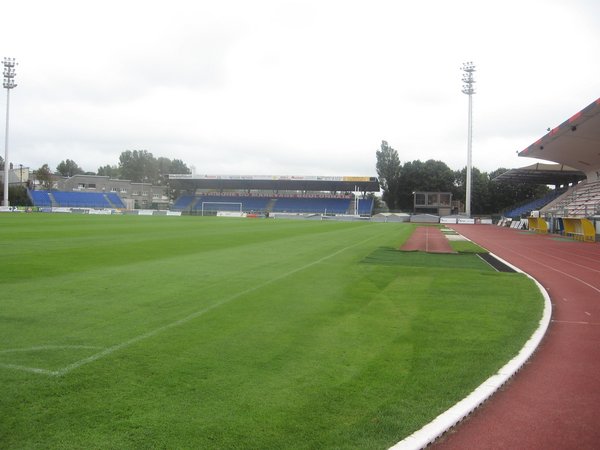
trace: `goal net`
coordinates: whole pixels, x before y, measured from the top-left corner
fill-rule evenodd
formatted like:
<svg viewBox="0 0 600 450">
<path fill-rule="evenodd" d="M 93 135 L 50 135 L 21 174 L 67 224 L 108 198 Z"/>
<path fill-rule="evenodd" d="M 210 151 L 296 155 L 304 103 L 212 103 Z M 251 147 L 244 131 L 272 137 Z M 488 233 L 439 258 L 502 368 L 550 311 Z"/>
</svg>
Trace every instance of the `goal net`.
<svg viewBox="0 0 600 450">
<path fill-rule="evenodd" d="M 225 212 L 242 213 L 243 204 L 240 202 L 201 202 L 201 215 L 216 215 L 220 212 Z"/>
</svg>

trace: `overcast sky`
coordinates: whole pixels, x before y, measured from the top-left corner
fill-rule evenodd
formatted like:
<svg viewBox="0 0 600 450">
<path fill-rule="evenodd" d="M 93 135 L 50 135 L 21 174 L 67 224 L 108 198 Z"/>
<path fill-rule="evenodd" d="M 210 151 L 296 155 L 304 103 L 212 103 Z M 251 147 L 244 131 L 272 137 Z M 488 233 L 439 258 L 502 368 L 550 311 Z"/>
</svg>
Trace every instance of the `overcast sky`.
<svg viewBox="0 0 600 450">
<path fill-rule="evenodd" d="M 122 150 L 146 149 L 156 157 L 179 158 L 201 174 L 353 175 L 375 175 L 375 153 L 384 139 L 398 151 L 401 161 L 437 159 L 456 170 L 466 166 L 468 97 L 461 92 L 462 62 L 473 61 L 476 65 L 476 94 L 473 98 L 473 165 L 484 171 L 525 166 L 536 161 L 515 154 L 600 96 L 600 2 L 596 0 L 408 1 L 249 0 L 181 1 L 111 1 L 18 0 L 4 7 L 0 29 L 0 55 L 18 59 L 16 87 L 10 94 L 9 161 L 36 169 L 46 162 L 53 170 L 63 159 L 73 159 L 85 170 L 96 171 L 99 166 L 117 163 Z M 3 139 L 6 97 L 3 89 L 0 112 Z"/>
</svg>

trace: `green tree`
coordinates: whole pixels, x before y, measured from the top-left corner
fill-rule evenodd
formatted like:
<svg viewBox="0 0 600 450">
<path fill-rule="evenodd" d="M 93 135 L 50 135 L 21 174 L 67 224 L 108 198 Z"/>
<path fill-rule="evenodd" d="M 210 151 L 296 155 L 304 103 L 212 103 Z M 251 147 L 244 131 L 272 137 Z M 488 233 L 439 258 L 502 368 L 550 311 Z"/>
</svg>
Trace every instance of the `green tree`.
<svg viewBox="0 0 600 450">
<path fill-rule="evenodd" d="M 402 167 L 400 180 L 397 195 L 398 207 L 405 210 L 412 210 L 414 199 L 413 193 L 416 191 L 431 192 L 453 192 L 455 174 L 443 161 L 431 160 L 422 163 L 419 159 L 411 162 L 406 162 Z"/>
<path fill-rule="evenodd" d="M 182 160 L 176 159 L 171 160 L 165 157 L 159 157 L 157 160 L 158 171 L 160 179 L 165 183 L 168 181 L 168 174 L 188 174 L 192 172 Z"/>
<path fill-rule="evenodd" d="M 48 165 L 49 164 L 45 164 L 35 171 L 34 175 L 40 184 L 40 188 L 47 190 L 51 189 L 53 185 L 53 175 Z"/>
<path fill-rule="evenodd" d="M 120 171 L 118 166 L 114 165 L 108 165 L 107 163 L 107 165 L 99 167 L 97 171 L 97 175 L 104 176 L 108 176 L 111 178 L 119 178 L 120 176 Z"/>
<path fill-rule="evenodd" d="M 171 160 L 164 157 L 159 157 L 157 161 L 158 165 L 159 177 L 158 183 L 167 186 L 167 195 L 173 200 L 181 194 L 181 190 L 178 183 L 171 183 L 168 177 L 169 174 L 188 174 L 192 172 L 182 160 L 176 159 Z"/>
<path fill-rule="evenodd" d="M 188 167 L 182 160 L 178 159 L 173 159 L 171 163 L 170 173 L 173 174 L 191 174 L 191 170 Z"/>
<path fill-rule="evenodd" d="M 127 150 L 122 152 L 119 159 L 119 170 L 123 178 L 135 182 L 145 182 L 147 183 L 158 184 L 159 178 L 158 161 L 152 154 L 146 150 Z"/>
<path fill-rule="evenodd" d="M 394 210 L 398 208 L 397 195 L 399 187 L 401 171 L 401 166 L 397 151 L 388 145 L 387 141 L 382 141 L 380 150 L 376 151 L 376 160 L 377 158 L 376 168 L 380 184 L 383 191 L 382 198 L 390 210 Z"/>
<path fill-rule="evenodd" d="M 78 174 L 83 174 L 84 170 L 80 167 L 78 165 L 75 161 L 68 159 L 61 161 L 56 168 L 58 174 L 64 177 L 71 177 Z"/>
<path fill-rule="evenodd" d="M 10 206 L 32 206 L 31 201 L 27 193 L 27 190 L 24 186 L 19 185 L 15 186 L 9 186 L 9 200 Z M 4 198 L 3 197 L 4 188 L 3 183 L 0 183 L 0 197 Z"/>
<path fill-rule="evenodd" d="M 494 206 L 493 212 L 499 213 L 506 209 L 542 196 L 549 192 L 548 186 L 528 183 L 520 183 L 501 181 L 493 181 L 498 176 L 508 170 L 504 168 L 499 168 L 489 174 L 489 190 Z"/>
<path fill-rule="evenodd" d="M 27 189 L 23 186 L 14 186 L 9 188 L 9 196 L 11 199 L 11 204 L 17 206 L 32 206 L 31 200 L 27 194 Z"/>
<path fill-rule="evenodd" d="M 168 175 L 171 171 L 172 161 L 168 158 L 164 157 L 160 157 L 157 159 L 158 177 L 158 184 L 166 184 L 168 180 Z"/>
<path fill-rule="evenodd" d="M 489 214 L 493 212 L 489 210 L 494 208 L 489 199 L 489 177 L 487 173 L 482 173 L 477 167 L 472 167 L 471 174 L 471 214 Z M 453 200 L 460 200 L 464 205 L 466 202 L 466 167 L 455 172 L 455 189 L 453 196 Z"/>
<path fill-rule="evenodd" d="M 499 174 L 506 172 L 506 169 L 501 168 L 489 173 L 482 172 L 475 168 L 472 168 L 471 205 L 471 210 L 472 214 L 494 214 L 499 213 L 508 208 L 540 197 L 548 192 L 548 187 L 544 185 L 529 184 L 527 183 L 499 182 L 493 181 Z M 465 202 L 466 180 L 466 167 L 461 170 L 454 173 L 456 177 L 453 199 Z"/>
<path fill-rule="evenodd" d="M 374 213 L 381 212 L 385 209 L 384 206 L 382 199 L 374 193 L 370 192 L 371 193 L 367 193 L 366 198 L 374 199 L 373 200 L 373 209 Z"/>
</svg>

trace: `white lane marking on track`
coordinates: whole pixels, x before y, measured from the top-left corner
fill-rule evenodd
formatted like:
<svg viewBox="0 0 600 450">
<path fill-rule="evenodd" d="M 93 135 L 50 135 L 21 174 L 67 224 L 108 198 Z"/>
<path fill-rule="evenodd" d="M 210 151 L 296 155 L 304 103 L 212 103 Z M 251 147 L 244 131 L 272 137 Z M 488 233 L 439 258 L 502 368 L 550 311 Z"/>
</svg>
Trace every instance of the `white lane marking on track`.
<svg viewBox="0 0 600 450">
<path fill-rule="evenodd" d="M 516 254 L 517 256 L 530 261 L 534 262 L 537 266 L 542 266 L 551 270 L 559 273 L 575 280 L 587 286 L 600 294 L 600 289 L 594 286 L 575 276 L 569 274 L 553 267 L 543 263 L 538 260 L 528 257 L 514 250 L 502 246 L 505 251 Z M 544 255 L 549 255 L 549 254 L 538 251 Z M 548 291 L 550 289 L 545 289 Z"/>
<path fill-rule="evenodd" d="M 592 263 L 596 263 L 600 262 L 598 258 L 598 254 L 596 253 L 578 252 L 578 259 L 583 259 L 591 261 Z M 556 253 L 553 257 L 557 257 L 556 254 L 561 253 L 571 255 L 570 251 L 561 250 L 560 248 L 556 249 L 555 248 Z M 586 256 L 590 255 L 591 254 L 595 257 Z"/>
<path fill-rule="evenodd" d="M 182 325 L 202 315 L 235 299 L 266 286 L 301 271 L 327 260 L 351 248 L 355 247 L 371 240 L 379 236 L 375 235 L 346 247 L 312 262 L 295 269 L 269 280 L 225 298 L 214 304 L 193 313 L 183 318 L 127 340 L 88 357 L 75 362 L 59 370 L 47 374 L 57 376 L 63 376 L 75 369 L 109 355 L 117 351 L 158 334 L 169 329 Z"/>
<path fill-rule="evenodd" d="M 567 262 L 570 265 L 580 267 L 593 272 L 600 273 L 600 270 L 597 270 L 591 267 L 581 264 L 575 262 L 570 260 L 559 257 L 555 255 L 549 254 L 539 250 L 534 249 L 530 249 L 535 252 L 540 253 L 545 256 L 553 258 L 563 262 Z"/>
<path fill-rule="evenodd" d="M 589 312 L 585 311 L 585 314 L 589 316 L 591 316 L 591 314 Z"/>
<path fill-rule="evenodd" d="M 580 324 L 589 325 L 592 323 L 585 321 L 577 321 L 559 320 L 552 320 L 552 322 L 556 323 L 575 324 Z"/>
</svg>

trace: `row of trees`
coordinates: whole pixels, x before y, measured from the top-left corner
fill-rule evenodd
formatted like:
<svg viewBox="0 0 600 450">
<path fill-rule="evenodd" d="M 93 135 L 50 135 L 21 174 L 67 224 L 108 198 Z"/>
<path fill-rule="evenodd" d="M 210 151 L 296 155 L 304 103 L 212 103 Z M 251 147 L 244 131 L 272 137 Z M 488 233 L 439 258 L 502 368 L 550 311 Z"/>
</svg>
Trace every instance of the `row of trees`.
<svg viewBox="0 0 600 450">
<path fill-rule="evenodd" d="M 68 177 L 80 174 L 99 175 L 129 180 L 133 182 L 143 182 L 155 185 L 166 185 L 168 173 L 188 174 L 192 172 L 181 159 L 171 159 L 164 157 L 156 157 L 146 150 L 126 150 L 120 154 L 118 165 L 106 165 L 98 168 L 97 172 L 86 172 L 73 160 L 69 159 L 63 160 L 58 164 L 54 173 L 61 176 Z M 35 171 L 35 177 L 46 189 L 51 186 L 53 173 L 48 164 L 44 165 Z"/>
<path fill-rule="evenodd" d="M 451 192 L 454 200 L 465 201 L 466 168 L 458 171 L 453 171 L 442 161 L 430 160 L 423 162 L 418 160 L 401 163 L 398 152 L 383 140 L 380 149 L 376 153 L 376 169 L 383 192 L 382 199 L 391 211 L 413 211 L 414 191 Z M 118 164 L 99 167 L 97 172 L 85 172 L 75 161 L 68 159 L 61 161 L 53 172 L 47 164 L 34 171 L 35 177 L 43 188 L 49 189 L 52 185 L 53 174 L 68 177 L 80 174 L 100 175 L 157 185 L 166 185 L 168 173 L 192 173 L 183 160 L 155 156 L 146 150 L 126 150 L 120 155 Z M 542 195 L 549 189 L 545 186 L 533 185 L 522 183 L 498 183 L 491 180 L 508 169 L 501 168 L 489 173 L 472 168 L 472 214 L 485 214 L 496 213 L 514 205 Z"/>
<path fill-rule="evenodd" d="M 382 199 L 391 211 L 413 211 L 414 191 L 437 192 L 451 192 L 454 200 L 465 201 L 466 168 L 458 171 L 452 171 L 443 161 L 430 160 L 423 162 L 418 160 L 401 164 L 397 151 L 390 146 L 386 141 L 382 141 L 381 147 L 376 153 L 377 162 L 376 168 L 383 191 Z M 540 196 L 549 190 L 546 186 L 534 185 L 522 183 L 500 183 L 491 181 L 496 177 L 508 169 L 501 168 L 489 173 L 479 171 L 477 168 L 472 168 L 472 182 L 471 213 L 476 214 L 490 214 L 497 213 L 511 206 Z"/>
</svg>

